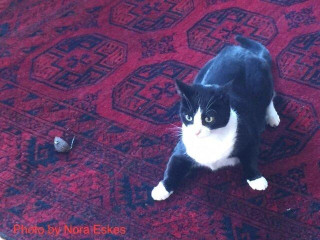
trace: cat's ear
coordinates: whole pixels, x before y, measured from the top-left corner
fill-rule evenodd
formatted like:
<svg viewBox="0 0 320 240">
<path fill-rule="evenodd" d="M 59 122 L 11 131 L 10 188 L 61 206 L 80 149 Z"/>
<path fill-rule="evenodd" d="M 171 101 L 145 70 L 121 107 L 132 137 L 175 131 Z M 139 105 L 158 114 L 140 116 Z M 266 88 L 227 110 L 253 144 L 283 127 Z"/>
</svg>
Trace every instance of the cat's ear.
<svg viewBox="0 0 320 240">
<path fill-rule="evenodd" d="M 234 80 L 232 80 L 230 81 L 224 85 L 219 88 L 219 97 L 222 101 L 225 104 L 229 103 L 229 96 L 228 92 L 231 90 L 232 86 Z"/>
<path fill-rule="evenodd" d="M 192 87 L 182 82 L 183 81 L 176 80 L 176 82 L 177 90 L 180 96 L 188 98 L 192 93 Z"/>
</svg>

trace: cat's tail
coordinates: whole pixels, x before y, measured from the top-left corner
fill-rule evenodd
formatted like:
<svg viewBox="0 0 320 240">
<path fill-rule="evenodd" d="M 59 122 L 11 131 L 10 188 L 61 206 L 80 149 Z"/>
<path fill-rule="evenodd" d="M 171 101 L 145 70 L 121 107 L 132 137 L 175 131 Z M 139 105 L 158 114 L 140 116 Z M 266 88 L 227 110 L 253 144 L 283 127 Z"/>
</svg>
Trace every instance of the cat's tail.
<svg viewBox="0 0 320 240">
<path fill-rule="evenodd" d="M 240 35 L 237 35 L 235 38 L 237 42 L 239 42 L 242 47 L 251 51 L 260 57 L 264 58 L 271 66 L 271 57 L 269 51 L 260 43 L 256 41 L 244 37 Z"/>
</svg>

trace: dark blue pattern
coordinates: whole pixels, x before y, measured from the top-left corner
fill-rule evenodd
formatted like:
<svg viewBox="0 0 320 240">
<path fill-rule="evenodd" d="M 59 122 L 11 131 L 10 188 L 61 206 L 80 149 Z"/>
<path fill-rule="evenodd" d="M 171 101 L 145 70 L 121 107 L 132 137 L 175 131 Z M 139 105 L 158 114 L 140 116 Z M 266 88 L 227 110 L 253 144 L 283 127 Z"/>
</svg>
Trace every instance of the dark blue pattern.
<svg viewBox="0 0 320 240">
<path fill-rule="evenodd" d="M 218 10 L 207 14 L 191 28 L 187 31 L 188 41 L 188 46 L 192 49 L 208 54 L 214 55 L 227 45 L 234 44 L 235 40 L 234 39 L 236 35 L 242 35 L 258 41 L 267 46 L 274 38 L 278 32 L 275 22 L 272 18 L 259 14 L 251 12 L 238 8 L 226 8 L 228 9 Z"/>
<path fill-rule="evenodd" d="M 32 59 L 32 66 L 30 76 L 32 80 L 44 83 L 52 87 L 64 90 L 72 89 L 94 84 L 106 77 L 110 75 L 127 60 L 127 48 L 126 44 L 120 42 L 98 34 L 93 34 L 89 35 L 83 35 L 63 40 L 54 46 Z"/>
<path fill-rule="evenodd" d="M 262 134 L 261 149 L 259 157 L 260 157 L 260 163 L 267 164 L 278 159 L 283 159 L 293 155 L 295 155 L 302 151 L 305 146 L 319 128 L 319 123 L 317 118 L 317 114 L 312 104 L 292 97 L 281 94 L 278 94 L 275 100 L 275 106 L 282 122 L 278 128 L 282 128 L 282 131 L 275 131 L 270 127 Z"/>
<path fill-rule="evenodd" d="M 175 61 L 166 61 L 158 64 L 148 65 L 139 68 L 127 77 L 114 88 L 112 97 L 114 109 L 124 112 L 132 116 L 157 124 L 165 124 L 179 121 L 178 112 L 179 105 L 174 80 L 179 79 L 192 78 L 197 71 L 197 68 Z M 146 90 L 149 93 L 146 95 Z"/>
<path fill-rule="evenodd" d="M 126 28 L 131 30 L 140 32 L 153 31 L 169 28 L 175 25 L 186 17 L 194 8 L 193 0 L 176 1 L 172 0 L 156 1 L 152 3 L 145 2 L 141 0 L 137 1 L 133 0 L 123 0 L 113 7 L 112 7 L 109 20 L 110 24 Z"/>
<path fill-rule="evenodd" d="M 318 51 L 319 47 L 320 35 L 320 31 L 298 36 L 292 39 L 286 48 L 283 49 L 277 57 L 277 66 L 281 77 L 287 80 L 305 84 L 311 87 L 316 88 L 320 88 L 320 56 Z"/>
<path fill-rule="evenodd" d="M 261 0 L 263 1 L 272 3 L 284 6 L 289 6 L 300 3 L 307 1 L 308 0 Z"/>
<path fill-rule="evenodd" d="M 303 25 L 308 25 L 316 23 L 316 18 L 317 17 L 313 16 L 313 8 L 311 7 L 309 8 L 304 8 L 300 11 L 292 11 L 285 15 L 285 16 L 288 21 L 288 25 L 290 29 L 295 28 L 301 27 Z"/>
<path fill-rule="evenodd" d="M 146 39 L 141 39 L 140 41 L 142 48 L 142 58 L 146 58 L 155 56 L 157 54 L 163 54 L 172 53 L 176 52 L 176 51 L 173 44 L 174 42 L 174 34 L 170 35 L 169 35 L 161 37 L 160 40 L 152 39 L 154 38 Z"/>
</svg>

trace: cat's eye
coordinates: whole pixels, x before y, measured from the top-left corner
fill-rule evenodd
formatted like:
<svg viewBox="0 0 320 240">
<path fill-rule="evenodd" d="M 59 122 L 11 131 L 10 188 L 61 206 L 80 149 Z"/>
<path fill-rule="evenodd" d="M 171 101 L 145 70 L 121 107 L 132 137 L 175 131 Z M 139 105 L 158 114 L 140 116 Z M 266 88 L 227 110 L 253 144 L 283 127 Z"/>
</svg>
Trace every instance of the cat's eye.
<svg viewBox="0 0 320 240">
<path fill-rule="evenodd" d="M 212 117 L 206 117 L 205 120 L 207 123 L 210 123 L 214 121 L 214 117 L 210 116 Z"/>
<path fill-rule="evenodd" d="M 192 116 L 186 114 L 185 117 L 187 121 L 192 121 Z"/>
</svg>

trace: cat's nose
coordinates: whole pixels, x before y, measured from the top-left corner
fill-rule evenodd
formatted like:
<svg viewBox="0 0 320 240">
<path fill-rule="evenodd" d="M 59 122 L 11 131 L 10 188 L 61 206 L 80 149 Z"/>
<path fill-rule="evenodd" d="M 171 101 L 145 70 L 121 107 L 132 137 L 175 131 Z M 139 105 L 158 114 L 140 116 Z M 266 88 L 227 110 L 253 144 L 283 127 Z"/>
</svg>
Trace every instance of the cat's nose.
<svg viewBox="0 0 320 240">
<path fill-rule="evenodd" d="M 197 137 L 198 135 L 199 137 L 199 135 L 201 132 L 201 130 L 199 130 L 195 133 Z"/>
</svg>

